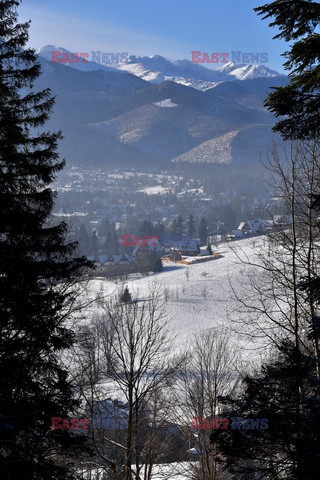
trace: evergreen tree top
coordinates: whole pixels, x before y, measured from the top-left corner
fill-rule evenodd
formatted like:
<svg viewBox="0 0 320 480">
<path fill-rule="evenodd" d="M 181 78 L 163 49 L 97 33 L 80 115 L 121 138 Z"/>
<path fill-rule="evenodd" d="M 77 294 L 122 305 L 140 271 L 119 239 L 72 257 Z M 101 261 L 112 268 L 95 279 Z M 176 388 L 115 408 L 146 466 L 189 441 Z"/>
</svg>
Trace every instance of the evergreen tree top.
<svg viewBox="0 0 320 480">
<path fill-rule="evenodd" d="M 67 430 L 63 432 L 51 430 L 51 417 L 67 417 L 80 407 L 67 371 L 61 362 L 62 353 L 74 343 L 74 334 L 66 327 L 65 320 L 75 309 L 78 296 L 76 284 L 89 264 L 83 257 L 73 257 L 76 244 L 67 242 L 67 229 L 65 224 L 53 225 L 50 218 L 55 196 L 49 186 L 57 172 L 64 166 L 56 150 L 60 132 L 52 133 L 40 130 L 50 115 L 54 101 L 48 89 L 37 93 L 30 91 L 40 71 L 35 51 L 24 48 L 28 38 L 29 23 L 18 23 L 17 8 L 21 1 L 4 0 L 0 2 L 0 308 L 1 330 L 0 355 L 0 410 L 2 417 L 10 419 L 0 426 L 1 475 L 8 480 L 14 480 L 21 477 L 21 471 L 25 480 L 76 479 L 69 456 L 84 439 L 81 435 L 71 436 Z"/>
<path fill-rule="evenodd" d="M 279 121 L 273 129 L 281 133 L 285 140 L 314 139 L 320 135 L 320 96 L 319 92 L 320 76 L 320 36 L 317 30 L 320 22 L 320 3 L 308 0 L 276 0 L 254 9 L 264 19 L 274 17 L 269 26 L 276 27 L 280 30 L 273 38 L 282 38 L 288 42 L 293 41 L 290 50 L 281 54 L 288 59 L 284 64 L 284 68 L 289 70 L 290 84 L 284 87 L 278 87 L 268 96 L 265 106 L 278 117 L 287 117 Z"/>
</svg>

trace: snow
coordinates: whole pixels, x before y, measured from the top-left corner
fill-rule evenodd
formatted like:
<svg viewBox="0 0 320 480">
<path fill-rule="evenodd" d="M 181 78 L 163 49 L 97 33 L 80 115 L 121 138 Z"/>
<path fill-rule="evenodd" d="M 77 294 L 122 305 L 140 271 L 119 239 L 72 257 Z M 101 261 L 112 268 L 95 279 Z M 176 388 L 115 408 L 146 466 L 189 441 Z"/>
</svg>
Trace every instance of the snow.
<svg viewBox="0 0 320 480">
<path fill-rule="evenodd" d="M 191 476 L 191 470 L 188 462 L 182 462 L 180 463 L 165 464 L 155 465 L 154 468 L 154 472 L 152 476 L 152 480 L 190 480 Z"/>
<path fill-rule="evenodd" d="M 224 81 L 231 81 L 236 79 L 243 80 L 250 78 L 269 77 L 279 76 L 279 73 L 261 64 L 252 65 L 244 64 L 238 64 L 230 62 L 215 69 L 207 68 L 202 65 L 194 64 L 188 60 L 179 60 L 172 62 L 159 55 L 153 55 L 149 57 L 138 57 L 131 55 L 126 61 L 118 63 L 102 64 L 94 61 L 90 61 L 91 56 L 88 51 L 89 56 L 86 63 L 79 56 L 76 63 L 65 63 L 66 66 L 83 71 L 94 71 L 101 70 L 107 72 L 112 72 L 119 71 L 124 73 L 127 72 L 146 81 L 157 85 L 165 81 L 170 81 L 204 91 L 214 87 Z M 62 47 L 58 47 L 53 45 L 47 45 L 38 50 L 39 57 L 52 62 L 52 51 L 59 51 L 67 54 L 71 59 L 71 52 Z M 51 67 L 46 62 L 42 62 L 43 69 L 45 73 Z"/>
<path fill-rule="evenodd" d="M 159 102 L 153 103 L 153 105 L 154 105 L 165 108 L 174 107 L 178 106 L 178 104 L 172 102 L 171 99 L 166 99 Z"/>
<path fill-rule="evenodd" d="M 67 213 L 61 212 L 57 212 L 52 214 L 54 215 L 52 216 L 63 218 L 80 217 L 85 217 L 89 214 L 82 212 L 75 212 Z"/>
<path fill-rule="evenodd" d="M 260 64 L 252 65 L 244 64 L 246 65 L 240 64 L 236 64 L 229 61 L 226 65 L 217 69 L 221 72 L 231 75 L 236 79 L 241 80 L 251 79 L 265 77 L 275 77 L 280 75 L 277 71 L 272 70 L 265 66 Z"/>
<path fill-rule="evenodd" d="M 245 279 L 245 267 L 241 264 L 237 254 L 246 255 L 253 260 L 258 249 L 259 243 L 264 241 L 264 237 L 256 237 L 221 244 L 217 249 L 212 249 L 222 257 L 203 263 L 185 265 L 169 261 L 164 261 L 164 272 L 143 277 L 139 275 L 131 275 L 125 283 L 136 298 L 147 298 L 151 289 L 155 287 L 158 293 L 168 300 L 166 307 L 174 348 L 179 349 L 192 341 L 194 337 L 204 329 L 211 328 L 218 332 L 228 329 L 231 333 L 231 339 L 235 351 L 241 351 L 242 359 L 249 358 L 255 345 L 244 338 L 236 331 L 234 321 L 244 314 L 239 313 L 239 306 L 234 297 L 231 285 L 240 293 Z M 104 278 L 95 278 L 89 288 L 90 295 L 100 293 L 107 300 L 121 291 L 124 285 Z M 189 257 L 189 261 L 193 261 L 193 257 Z M 259 270 L 256 275 L 260 275 Z M 94 306 L 90 308 L 95 310 Z"/>
<path fill-rule="evenodd" d="M 256 256 L 267 237 L 261 236 L 223 243 L 213 249 L 220 257 L 204 263 L 185 265 L 169 261 L 164 261 L 164 272 L 143 277 L 138 275 L 131 275 L 127 281 L 118 283 L 104 278 L 96 278 L 90 282 L 85 294 L 83 300 L 89 300 L 98 295 L 107 301 L 120 292 L 127 285 L 134 298 L 147 299 L 150 295 L 150 290 L 155 288 L 159 295 L 167 299 L 166 309 L 172 336 L 174 349 L 178 351 L 193 341 L 194 337 L 204 329 L 211 329 L 217 332 L 230 331 L 232 348 L 235 360 L 240 355 L 243 364 L 258 360 L 256 347 L 259 346 L 251 340 L 244 339 L 234 328 L 234 320 L 242 315 L 239 311 L 237 302 L 232 291 L 232 286 L 239 295 L 245 282 L 245 267 L 240 261 L 238 255 L 246 256 L 252 261 L 256 261 Z M 154 465 L 153 480 L 190 480 L 193 471 L 192 466 L 188 461 L 179 463 Z M 100 386 L 107 396 L 125 401 L 124 394 L 114 382 L 103 379 Z M 90 318 L 96 313 L 101 312 L 101 302 L 91 303 L 87 310 L 86 322 L 90 322 Z M 190 460 L 196 459 L 197 448 L 191 444 L 189 450 Z M 257 279 L 261 274 L 258 269 L 256 273 Z"/>
<path fill-rule="evenodd" d="M 114 64 L 113 66 L 119 70 L 124 71 L 125 71 L 141 78 L 146 81 L 157 84 L 162 82 L 165 80 L 164 75 L 157 71 L 153 71 L 147 70 L 140 64 L 132 64 L 120 63 L 118 64 Z"/>
<path fill-rule="evenodd" d="M 185 153 L 175 158 L 173 162 L 177 163 L 181 162 L 200 163 L 230 163 L 232 159 L 232 141 L 235 139 L 239 132 L 239 130 L 235 130 L 225 134 L 209 140 L 204 142 Z"/>
<path fill-rule="evenodd" d="M 81 71 L 87 71 L 89 72 L 101 70 L 110 72 L 111 71 L 116 71 L 115 69 L 109 66 L 98 63 L 90 60 L 90 56 L 89 52 L 86 52 L 89 56 L 85 62 L 78 54 L 75 58 L 75 63 L 61 63 L 64 65 L 71 68 L 74 68 Z M 52 52 L 57 52 L 66 53 L 71 61 L 72 52 L 69 51 L 62 47 L 58 47 L 54 45 L 46 45 L 38 50 L 37 53 L 40 57 L 52 63 Z M 56 58 L 62 59 L 61 55 Z"/>
<path fill-rule="evenodd" d="M 156 186 L 147 187 L 137 191 L 139 192 L 143 192 L 149 195 L 165 194 L 171 190 L 170 188 L 167 188 L 160 185 L 156 185 Z"/>
<path fill-rule="evenodd" d="M 180 462 L 182 463 L 160 464 L 155 464 L 153 467 L 152 480 L 190 480 L 191 476 L 191 471 L 189 462 Z M 84 474 L 83 478 L 86 480 L 102 480 L 104 477 L 104 471 L 102 468 L 98 468 L 91 471 L 91 475 L 90 473 Z M 145 480 L 143 469 L 141 473 L 140 473 L 142 480 Z"/>
</svg>

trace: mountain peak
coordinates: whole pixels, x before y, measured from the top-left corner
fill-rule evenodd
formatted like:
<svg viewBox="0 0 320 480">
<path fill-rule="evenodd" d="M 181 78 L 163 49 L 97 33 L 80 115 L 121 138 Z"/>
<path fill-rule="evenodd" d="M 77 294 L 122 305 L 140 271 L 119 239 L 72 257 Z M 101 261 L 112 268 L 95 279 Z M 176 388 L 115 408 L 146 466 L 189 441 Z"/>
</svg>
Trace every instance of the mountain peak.
<svg viewBox="0 0 320 480">
<path fill-rule="evenodd" d="M 228 63 L 222 66 L 217 68 L 219 72 L 227 74 L 240 80 L 253 79 L 253 78 L 274 77 L 281 76 L 280 73 L 267 67 L 263 64 L 237 64 L 232 62 L 228 62 Z"/>
<path fill-rule="evenodd" d="M 98 70 L 111 71 L 119 70 L 128 72 L 149 82 L 154 84 L 158 84 L 168 80 L 180 84 L 202 90 L 206 90 L 214 87 L 218 84 L 225 81 L 244 80 L 258 78 L 263 78 L 276 77 L 282 75 L 262 64 L 254 65 L 242 64 L 238 64 L 230 62 L 222 65 L 215 69 L 207 68 L 206 64 L 195 64 L 186 59 L 174 61 L 173 62 L 158 54 L 150 56 L 141 56 L 131 55 L 124 61 L 117 64 L 102 64 L 91 61 L 83 62 L 79 57 L 79 61 L 74 63 L 66 63 L 65 65 L 84 71 L 94 71 Z M 52 51 L 59 51 L 66 54 L 71 58 L 71 52 L 61 47 L 57 47 L 53 45 L 46 45 L 39 50 L 39 56 L 51 62 L 52 60 Z"/>
<path fill-rule="evenodd" d="M 44 59 L 50 62 L 57 63 L 61 63 L 58 61 L 53 62 L 53 57 L 52 52 L 60 52 L 68 56 L 66 58 L 70 60 L 70 62 L 62 60 L 62 64 L 67 66 L 73 68 L 83 71 L 95 71 L 99 70 L 108 71 L 115 71 L 115 69 L 109 66 L 103 65 L 103 64 L 88 60 L 84 61 L 84 59 L 79 56 L 81 52 L 78 52 L 76 56 L 71 56 L 73 52 L 71 52 L 66 49 L 62 47 L 58 47 L 54 45 L 47 45 L 42 47 L 36 51 L 40 58 Z M 61 59 L 58 55 L 57 60 Z M 71 59 L 76 60 L 78 61 L 71 61 Z"/>
</svg>

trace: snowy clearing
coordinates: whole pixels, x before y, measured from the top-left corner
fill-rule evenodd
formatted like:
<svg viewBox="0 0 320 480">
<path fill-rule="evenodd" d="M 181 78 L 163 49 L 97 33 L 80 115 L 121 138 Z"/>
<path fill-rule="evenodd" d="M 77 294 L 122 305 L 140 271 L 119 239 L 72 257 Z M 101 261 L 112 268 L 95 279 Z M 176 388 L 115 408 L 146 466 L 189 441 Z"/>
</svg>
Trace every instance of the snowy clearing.
<svg viewBox="0 0 320 480">
<path fill-rule="evenodd" d="M 155 289 L 161 296 L 167 300 L 166 310 L 172 334 L 172 338 L 175 348 L 179 349 L 193 340 L 194 336 L 204 329 L 212 328 L 219 332 L 225 329 L 230 331 L 235 351 L 240 351 L 243 359 L 248 358 L 252 355 L 252 348 L 258 346 L 239 335 L 239 325 L 235 324 L 235 320 L 241 318 L 238 302 L 235 300 L 231 285 L 240 292 L 245 282 L 245 269 L 236 254 L 246 255 L 253 260 L 259 243 L 265 241 L 264 237 L 256 237 L 219 245 L 215 251 L 221 257 L 211 261 L 197 264 L 187 265 L 178 264 L 170 261 L 164 261 L 164 269 L 162 273 L 147 275 L 149 276 L 131 275 L 126 281 L 114 281 L 99 277 L 91 281 L 87 292 L 88 298 L 98 295 L 106 301 L 117 295 L 127 285 L 134 298 L 142 300 L 148 299 L 150 290 Z M 96 301 L 88 309 L 87 321 L 90 320 L 90 316 L 101 310 Z M 262 275 L 258 270 L 256 275 Z"/>
<path fill-rule="evenodd" d="M 171 189 L 170 188 L 166 188 L 160 185 L 154 185 L 156 186 L 147 187 L 138 191 L 138 192 L 142 192 L 147 194 L 148 195 L 167 194 L 165 193 L 170 192 Z"/>
<path fill-rule="evenodd" d="M 165 108 L 169 108 L 178 106 L 178 104 L 174 103 L 173 103 L 171 99 L 167 99 L 163 100 L 152 104 L 154 105 Z"/>
</svg>

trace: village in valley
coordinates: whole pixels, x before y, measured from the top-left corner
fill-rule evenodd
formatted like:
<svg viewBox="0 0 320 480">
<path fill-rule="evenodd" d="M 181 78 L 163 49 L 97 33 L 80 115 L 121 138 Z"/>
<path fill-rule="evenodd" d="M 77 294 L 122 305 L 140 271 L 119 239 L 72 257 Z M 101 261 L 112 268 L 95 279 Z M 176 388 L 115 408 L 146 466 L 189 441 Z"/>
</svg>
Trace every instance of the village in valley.
<svg viewBox="0 0 320 480">
<path fill-rule="evenodd" d="M 70 235 L 78 239 L 81 253 L 89 258 L 95 265 L 95 275 L 109 277 L 126 277 L 132 273 L 161 272 L 167 261 L 188 265 L 219 258 L 218 245 L 222 242 L 245 239 L 251 236 L 263 235 L 290 221 L 286 216 L 281 214 L 282 198 L 274 198 L 269 194 L 262 195 L 249 190 L 222 192 L 212 190 L 211 183 L 207 186 L 203 178 L 188 178 L 168 172 L 149 173 L 112 171 L 108 172 L 97 169 L 83 169 L 74 166 L 66 169 L 53 186 L 58 194 L 54 217 L 67 221 L 70 227 Z M 121 239 L 125 235 L 134 237 L 153 236 L 154 240 L 147 243 L 124 244 Z"/>
</svg>

